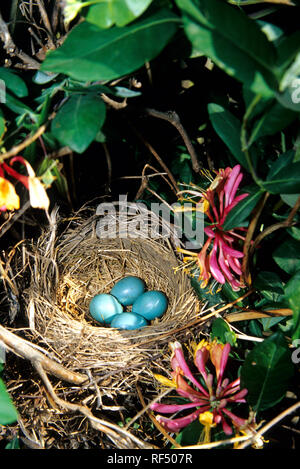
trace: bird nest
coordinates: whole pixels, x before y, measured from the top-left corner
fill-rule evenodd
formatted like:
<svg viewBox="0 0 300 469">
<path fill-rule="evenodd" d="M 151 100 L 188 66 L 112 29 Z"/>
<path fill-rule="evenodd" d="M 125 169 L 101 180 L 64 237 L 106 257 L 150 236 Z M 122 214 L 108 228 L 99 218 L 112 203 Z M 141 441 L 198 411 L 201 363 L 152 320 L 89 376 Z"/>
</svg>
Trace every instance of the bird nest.
<svg viewBox="0 0 300 469">
<path fill-rule="evenodd" d="M 193 290 L 187 277 L 180 268 L 180 261 L 175 253 L 180 241 L 170 227 L 147 211 L 124 221 L 116 220 L 116 215 L 96 216 L 75 216 L 62 231 L 62 222 L 57 222 L 57 216 L 52 215 L 49 228 L 28 250 L 29 286 L 22 292 L 29 325 L 28 332 L 30 339 L 48 350 L 51 357 L 69 370 L 76 371 L 88 370 L 99 376 L 111 376 L 110 383 L 114 383 L 113 376 L 120 383 L 120 375 L 124 377 L 124 387 L 128 386 L 131 377 L 136 379 L 137 375 L 152 378 L 150 367 L 151 363 L 164 355 L 164 349 L 170 341 L 187 332 L 184 326 L 197 318 L 201 305 Z M 167 295 L 169 303 L 167 311 L 162 318 L 153 320 L 150 325 L 138 330 L 130 331 L 120 330 L 98 324 L 89 314 L 89 302 L 95 294 L 108 293 L 116 282 L 127 275 L 137 276 L 145 281 L 147 289 L 161 290 Z M 156 223 L 155 236 L 150 238 L 146 222 L 150 216 L 152 225 Z"/>
</svg>

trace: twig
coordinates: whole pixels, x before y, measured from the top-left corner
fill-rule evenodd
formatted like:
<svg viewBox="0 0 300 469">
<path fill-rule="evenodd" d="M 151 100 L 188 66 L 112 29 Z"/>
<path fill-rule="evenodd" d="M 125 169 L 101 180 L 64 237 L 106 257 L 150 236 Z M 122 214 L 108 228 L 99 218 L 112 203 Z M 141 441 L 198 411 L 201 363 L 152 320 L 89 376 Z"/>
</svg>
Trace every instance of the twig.
<svg viewBox="0 0 300 469">
<path fill-rule="evenodd" d="M 30 145 L 36 140 L 44 133 L 46 129 L 46 125 L 44 124 L 36 131 L 34 135 L 30 136 L 29 136 L 21 143 L 15 146 L 5 153 L 0 155 L 0 162 L 6 159 L 16 155 Z"/>
<path fill-rule="evenodd" d="M 36 0 L 38 5 L 39 10 L 41 15 L 42 20 L 44 24 L 48 34 L 47 33 L 48 37 L 49 45 L 51 48 L 55 48 L 55 46 L 53 40 L 53 34 L 52 29 L 43 0 Z"/>
<path fill-rule="evenodd" d="M 73 412 L 79 412 L 88 418 L 93 428 L 106 434 L 115 444 L 119 442 L 123 449 L 133 448 L 148 449 L 152 449 L 153 446 L 142 441 L 122 428 L 112 423 L 96 417 L 93 415 L 89 408 L 83 405 L 68 402 L 60 398 L 56 395 L 44 369 L 41 364 L 42 363 L 36 362 L 36 368 L 44 383 L 48 392 L 55 403 L 59 406 Z"/>
<path fill-rule="evenodd" d="M 17 57 L 23 61 L 26 65 L 28 69 L 36 70 L 40 68 L 40 63 L 23 52 L 17 48 L 11 36 L 6 23 L 3 19 L 0 11 L 0 37 L 4 45 L 4 48 L 8 55 L 12 57 Z"/>
<path fill-rule="evenodd" d="M 67 382 L 74 384 L 81 384 L 87 381 L 87 376 L 74 372 L 65 368 L 61 365 L 34 348 L 32 346 L 29 342 L 21 338 L 0 325 L 0 339 L 7 348 L 22 357 L 31 361 L 35 366 L 39 364 L 50 373 L 59 378 Z"/>
<path fill-rule="evenodd" d="M 26 201 L 26 203 L 16 212 L 12 214 L 11 214 L 10 218 L 3 223 L 0 227 L 0 237 L 2 237 L 12 226 L 25 212 L 30 206 L 31 206 L 30 201 Z"/>
<path fill-rule="evenodd" d="M 145 140 L 143 136 L 137 131 L 135 127 L 131 125 L 131 127 L 135 133 L 138 137 L 149 150 L 156 159 L 160 165 L 168 175 L 174 189 L 175 193 L 179 192 L 179 189 L 176 181 L 174 177 L 169 169 L 164 162 L 160 157 L 156 151 L 149 142 Z"/>
<path fill-rule="evenodd" d="M 252 240 L 253 235 L 255 230 L 260 216 L 267 199 L 270 193 L 265 193 L 258 204 L 254 210 L 253 216 L 248 228 L 243 250 L 244 253 L 242 269 L 243 274 L 243 279 L 248 286 L 251 284 L 251 277 L 249 269 L 250 252 Z"/>
<path fill-rule="evenodd" d="M 249 439 L 237 447 L 236 449 L 243 449 L 253 443 L 266 432 L 280 421 L 295 411 L 300 407 L 300 401 L 298 401 L 298 402 L 282 412 L 277 416 L 274 418 L 258 431 L 256 433 L 254 436 L 249 437 Z"/>
<path fill-rule="evenodd" d="M 106 187 L 107 185 L 108 192 L 111 192 L 111 188 L 112 172 L 112 165 L 109 151 L 108 150 L 107 144 L 104 142 L 102 144 L 105 154 L 107 165 L 107 167 L 108 173 Z"/>
<path fill-rule="evenodd" d="M 299 196 L 296 202 L 296 203 L 289 214 L 286 220 L 282 222 L 276 223 L 268 227 L 257 236 L 254 241 L 251 247 L 250 251 L 250 255 L 251 255 L 256 247 L 264 238 L 272 233 L 277 230 L 282 228 L 286 228 L 292 226 L 293 222 L 293 220 L 297 212 L 300 207 L 300 196 Z"/>
<path fill-rule="evenodd" d="M 290 316 L 294 313 L 291 309 L 285 308 L 287 309 L 271 310 L 261 311 L 249 310 L 232 313 L 226 316 L 226 319 L 229 323 L 241 321 L 254 319 L 266 317 L 283 317 Z"/>
<path fill-rule="evenodd" d="M 139 189 L 134 199 L 135 200 L 139 199 L 142 195 L 144 191 L 148 188 L 148 180 L 151 176 L 155 176 L 160 175 L 170 187 L 173 192 L 174 190 L 174 189 L 172 185 L 168 179 L 165 176 L 166 173 L 161 173 L 149 164 L 146 164 L 143 169 L 141 179 L 142 177 L 142 181 Z M 149 168 L 156 172 L 156 174 L 152 175 L 145 175 L 145 171 Z"/>
<path fill-rule="evenodd" d="M 167 121 L 171 124 L 177 129 L 181 136 L 185 144 L 191 158 L 192 166 L 194 172 L 199 173 L 201 169 L 201 167 L 198 160 L 198 156 L 192 143 L 185 129 L 182 124 L 178 115 L 175 111 L 163 112 L 148 108 L 146 108 L 146 112 L 151 116 L 162 119 Z"/>
<path fill-rule="evenodd" d="M 171 442 L 171 444 L 177 448 L 181 448 L 181 444 L 180 446 L 166 431 L 163 427 L 152 414 L 148 409 L 147 412 L 147 413 L 149 417 L 152 421 L 153 423 L 156 427 L 165 437 L 167 439 Z M 143 406 L 143 408 L 146 408 L 146 405 L 141 392 L 139 388 L 137 387 L 139 398 Z"/>
<path fill-rule="evenodd" d="M 121 102 L 116 101 L 108 97 L 106 94 L 102 93 L 100 95 L 103 101 L 114 109 L 117 110 L 124 109 L 127 105 L 127 98 L 123 98 L 125 99 Z"/>
</svg>

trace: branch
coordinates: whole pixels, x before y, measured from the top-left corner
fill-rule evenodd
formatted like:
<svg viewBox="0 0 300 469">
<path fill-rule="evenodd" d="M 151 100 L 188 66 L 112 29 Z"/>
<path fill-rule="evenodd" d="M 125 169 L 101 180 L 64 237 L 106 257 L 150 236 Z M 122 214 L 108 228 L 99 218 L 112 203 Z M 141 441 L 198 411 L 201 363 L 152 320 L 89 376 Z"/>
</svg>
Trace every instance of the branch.
<svg viewBox="0 0 300 469">
<path fill-rule="evenodd" d="M 9 158 L 16 155 L 26 148 L 36 140 L 44 133 L 46 129 L 46 125 L 42 125 L 35 133 L 34 135 L 30 136 L 29 136 L 21 143 L 15 146 L 5 153 L 0 155 L 0 162 L 1 162 L 5 159 Z"/>
<path fill-rule="evenodd" d="M 34 59 L 29 56 L 25 53 L 18 49 L 13 40 L 8 29 L 8 27 L 2 16 L 0 11 L 0 37 L 4 45 L 4 48 L 8 55 L 12 57 L 17 57 L 23 61 L 28 67 L 26 68 L 36 70 L 40 68 L 40 63 Z"/>
<path fill-rule="evenodd" d="M 7 329 L 0 325 L 0 339 L 7 348 L 16 354 L 31 361 L 35 366 L 39 365 L 58 378 L 70 383 L 79 385 L 87 381 L 87 376 L 68 370 L 55 361 L 46 356 L 41 352 L 34 348 L 31 343 L 7 330 Z"/>
<path fill-rule="evenodd" d="M 191 159 L 192 165 L 194 172 L 199 173 L 201 169 L 201 167 L 199 163 L 197 154 L 191 141 L 185 129 L 182 124 L 178 115 L 175 111 L 163 112 L 148 108 L 147 107 L 146 112 L 151 116 L 156 117 L 167 121 L 173 125 L 177 129 L 181 136 L 183 140 L 190 155 Z"/>
</svg>

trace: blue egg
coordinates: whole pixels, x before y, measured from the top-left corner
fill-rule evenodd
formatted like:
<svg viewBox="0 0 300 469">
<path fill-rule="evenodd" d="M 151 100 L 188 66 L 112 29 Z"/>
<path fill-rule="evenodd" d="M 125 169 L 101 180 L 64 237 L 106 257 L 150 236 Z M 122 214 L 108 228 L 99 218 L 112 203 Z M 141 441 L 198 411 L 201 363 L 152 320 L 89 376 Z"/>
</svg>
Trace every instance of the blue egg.
<svg viewBox="0 0 300 469">
<path fill-rule="evenodd" d="M 121 314 L 116 316 L 115 316 L 111 322 L 111 327 L 120 329 L 129 330 L 139 329 L 147 325 L 148 324 L 145 318 L 137 314 L 130 312 L 125 312 Z"/>
<path fill-rule="evenodd" d="M 99 294 L 94 296 L 91 301 L 89 305 L 89 310 L 92 317 L 99 322 L 104 323 L 110 323 L 114 316 L 119 315 L 123 312 L 123 307 L 115 297 L 109 294 Z"/>
<path fill-rule="evenodd" d="M 145 285 L 144 281 L 137 277 L 133 276 L 127 276 L 116 283 L 110 292 L 121 304 L 125 306 L 132 305 L 137 298 L 145 291 Z"/>
<path fill-rule="evenodd" d="M 161 291 L 151 290 L 153 291 L 148 291 L 139 296 L 134 303 L 132 307 L 132 312 L 136 313 L 142 316 L 146 319 L 150 321 L 163 315 L 167 309 L 168 305 L 168 300 L 165 294 Z"/>
</svg>

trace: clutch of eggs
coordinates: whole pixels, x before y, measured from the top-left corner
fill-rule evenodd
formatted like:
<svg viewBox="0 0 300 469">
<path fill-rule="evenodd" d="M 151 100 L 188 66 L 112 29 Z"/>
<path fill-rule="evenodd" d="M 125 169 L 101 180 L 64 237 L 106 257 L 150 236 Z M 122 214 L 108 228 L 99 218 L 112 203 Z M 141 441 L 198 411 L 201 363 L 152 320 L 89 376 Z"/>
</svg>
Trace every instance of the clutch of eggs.
<svg viewBox="0 0 300 469">
<path fill-rule="evenodd" d="M 148 322 L 163 315 L 167 309 L 168 305 L 168 300 L 166 296 L 163 292 L 154 290 L 149 291 L 145 291 L 146 287 L 144 281 L 137 277 L 133 276 L 127 276 L 116 283 L 109 294 L 98 294 L 91 300 L 89 308 L 91 316 L 99 322 L 109 324 L 115 328 L 126 330 L 130 330 L 139 329 L 146 326 Z M 124 307 L 129 306 L 132 305 L 132 312 L 124 312 Z"/>
</svg>

